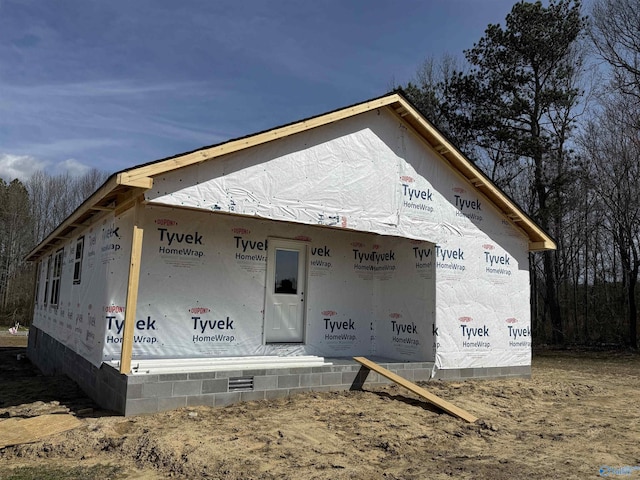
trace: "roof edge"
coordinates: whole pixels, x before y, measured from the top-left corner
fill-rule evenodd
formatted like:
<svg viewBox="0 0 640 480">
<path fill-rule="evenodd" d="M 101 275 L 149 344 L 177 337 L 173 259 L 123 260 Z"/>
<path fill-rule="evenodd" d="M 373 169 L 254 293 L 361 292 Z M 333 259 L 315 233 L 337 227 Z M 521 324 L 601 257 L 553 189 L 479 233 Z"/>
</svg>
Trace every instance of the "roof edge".
<svg viewBox="0 0 640 480">
<path fill-rule="evenodd" d="M 370 100 L 244 137 L 123 170 L 112 175 L 49 235 L 27 254 L 26 259 L 32 261 L 42 257 L 41 252 L 67 239 L 66 234 L 71 232 L 92 217 L 96 211 L 115 210 L 116 200 L 133 192 L 152 188 L 154 176 L 272 141 L 374 110 L 387 107 L 398 115 L 400 119 L 412 127 L 435 151 L 445 161 L 491 201 L 515 227 L 522 231 L 529 238 L 529 251 L 556 250 L 556 242 L 505 193 L 499 188 L 413 105 L 399 90 Z"/>
<path fill-rule="evenodd" d="M 387 106 L 400 100 L 401 96 L 395 92 L 384 96 L 286 125 L 245 137 L 180 155 L 123 171 L 120 174 L 123 182 L 127 184 L 137 182 L 147 178 L 208 160 L 217 157 L 286 137 L 307 130 L 335 122 L 339 120 Z"/>
<path fill-rule="evenodd" d="M 395 109 L 396 113 L 415 128 L 421 134 L 440 156 L 462 175 L 477 189 L 490 199 L 494 204 L 514 225 L 525 233 L 529 239 L 529 251 L 557 250 L 556 241 L 530 217 L 523 211 L 521 207 L 504 192 L 478 167 L 450 141 L 429 121 L 423 116 L 411 102 L 402 95 L 398 95 L 400 108 Z"/>
<path fill-rule="evenodd" d="M 152 187 L 152 179 L 139 179 L 135 181 L 128 181 L 123 180 L 120 173 L 114 173 L 104 183 L 47 236 L 24 257 L 28 261 L 36 261 L 50 248 L 56 246 L 69 239 L 69 235 L 77 228 L 87 226 L 86 222 L 97 214 L 105 212 L 115 212 L 120 199 L 128 201 L 133 191 L 141 189 L 145 190 Z"/>
</svg>

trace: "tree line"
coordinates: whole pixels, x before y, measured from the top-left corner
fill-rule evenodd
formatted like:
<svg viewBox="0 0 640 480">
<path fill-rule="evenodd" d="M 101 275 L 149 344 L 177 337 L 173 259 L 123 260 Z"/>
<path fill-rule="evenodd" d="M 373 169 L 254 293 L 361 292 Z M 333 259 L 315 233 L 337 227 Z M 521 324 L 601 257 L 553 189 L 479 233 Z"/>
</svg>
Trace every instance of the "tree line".
<svg viewBox="0 0 640 480">
<path fill-rule="evenodd" d="M 558 249 L 531 256 L 532 325 L 537 343 L 568 344 L 616 343 L 637 348 L 637 287 L 640 264 L 640 4 L 639 0 L 595 0 L 586 15 L 578 0 L 551 0 L 548 4 L 516 2 L 503 25 L 488 25 L 483 37 L 466 52 L 462 61 L 450 56 L 426 60 L 414 79 L 402 89 L 420 110 L 557 241 Z"/>
<path fill-rule="evenodd" d="M 30 323 L 33 302 L 34 286 L 34 266 L 25 261 L 25 256 L 66 218 L 91 194 L 107 179 L 107 174 L 96 169 L 92 169 L 82 176 L 73 176 L 69 173 L 51 175 L 43 171 L 37 171 L 25 182 L 15 179 L 9 182 L 0 179 L 0 324 Z"/>
</svg>

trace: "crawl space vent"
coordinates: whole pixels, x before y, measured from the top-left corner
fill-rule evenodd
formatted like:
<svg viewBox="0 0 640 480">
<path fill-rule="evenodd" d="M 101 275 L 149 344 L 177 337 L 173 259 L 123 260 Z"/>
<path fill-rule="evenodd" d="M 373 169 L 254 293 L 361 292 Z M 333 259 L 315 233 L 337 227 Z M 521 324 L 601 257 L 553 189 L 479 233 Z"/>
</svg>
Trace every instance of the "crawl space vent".
<svg viewBox="0 0 640 480">
<path fill-rule="evenodd" d="M 229 392 L 240 391 L 254 391 L 254 376 L 248 377 L 229 377 L 229 384 L 228 388 Z"/>
</svg>

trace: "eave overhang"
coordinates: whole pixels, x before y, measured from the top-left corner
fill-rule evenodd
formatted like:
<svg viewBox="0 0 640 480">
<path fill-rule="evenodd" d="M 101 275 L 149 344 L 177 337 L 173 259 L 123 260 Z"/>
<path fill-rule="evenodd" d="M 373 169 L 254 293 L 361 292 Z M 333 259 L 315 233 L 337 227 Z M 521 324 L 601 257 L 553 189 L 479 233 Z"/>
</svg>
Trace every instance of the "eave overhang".
<svg viewBox="0 0 640 480">
<path fill-rule="evenodd" d="M 431 147 L 443 161 L 447 163 L 496 206 L 513 225 L 524 233 L 529 239 L 529 251 L 555 250 L 556 242 L 512 200 L 489 179 L 475 164 L 466 157 L 415 108 L 405 97 L 396 92 L 381 97 L 321 115 L 238 139 L 134 167 L 114 174 L 58 227 L 27 255 L 28 260 L 36 261 L 46 253 L 72 236 L 75 229 L 89 225 L 92 219 L 105 211 L 121 211 L 152 186 L 154 177 L 171 171 L 218 158 L 231 153 L 246 149 L 371 111 L 386 108 L 394 113 Z"/>
</svg>

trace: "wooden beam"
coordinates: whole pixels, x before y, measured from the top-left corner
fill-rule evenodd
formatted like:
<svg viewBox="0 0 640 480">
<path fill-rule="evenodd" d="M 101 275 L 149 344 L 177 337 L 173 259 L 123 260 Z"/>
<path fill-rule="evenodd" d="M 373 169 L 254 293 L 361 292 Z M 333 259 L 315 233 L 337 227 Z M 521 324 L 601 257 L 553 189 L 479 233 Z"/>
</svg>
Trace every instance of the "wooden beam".
<svg viewBox="0 0 640 480">
<path fill-rule="evenodd" d="M 115 215 L 118 216 L 130 209 L 139 205 L 144 199 L 144 195 L 139 195 L 141 196 L 132 197 L 122 201 L 123 202 L 119 203 L 115 211 Z"/>
<path fill-rule="evenodd" d="M 529 245 L 529 250 L 532 251 L 553 250 L 557 249 L 555 243 L 551 242 L 542 241 L 540 242 L 530 242 Z"/>
<path fill-rule="evenodd" d="M 444 145 L 440 144 L 440 145 L 435 146 L 436 151 L 441 154 L 443 155 L 449 153 L 450 153 L 450 149 L 448 148 Z"/>
<path fill-rule="evenodd" d="M 136 319 L 136 309 L 138 294 L 139 279 L 143 237 L 143 229 L 134 223 L 133 231 L 132 246 L 127 291 L 121 355 L 120 364 L 120 374 L 129 374 L 131 371 L 131 362 L 133 341 Z"/>
<path fill-rule="evenodd" d="M 152 188 L 153 184 L 153 178 L 144 176 L 143 177 L 133 178 L 128 177 L 120 172 L 117 176 L 117 180 L 118 184 L 133 187 L 148 189 Z"/>
<path fill-rule="evenodd" d="M 470 423 L 474 423 L 478 419 L 474 416 L 464 410 L 459 408 L 443 399 L 433 394 L 404 378 L 363 357 L 353 357 L 354 360 L 367 368 L 376 372 L 403 387 L 424 398 L 430 403 L 453 416 L 460 418 Z"/>
<path fill-rule="evenodd" d="M 468 159 L 452 144 L 408 102 L 401 96 L 398 100 L 398 105 L 394 105 L 394 109 L 403 107 L 411 114 L 403 118 L 431 147 L 450 163 L 455 170 L 473 184 L 478 189 L 482 186 L 483 193 L 504 212 L 521 212 L 521 209 L 488 179 L 483 176 L 481 170 Z M 546 245 L 544 249 L 555 249 L 556 245 L 552 238 L 522 212 L 518 214 L 521 222 L 520 227 L 533 242 Z M 475 179 L 480 182 L 476 186 Z"/>
<path fill-rule="evenodd" d="M 87 214 L 93 204 L 102 200 L 107 195 L 117 187 L 115 175 L 112 175 L 105 183 L 84 202 L 62 223 L 30 252 L 26 256 L 26 260 L 35 260 L 48 252 L 51 242 L 56 238 L 57 234 L 65 230 L 68 226 Z"/>
<path fill-rule="evenodd" d="M 404 107 L 400 106 L 400 107 L 395 108 L 395 112 L 400 116 L 403 117 L 409 114 L 409 110 L 408 112 Z"/>
<path fill-rule="evenodd" d="M 115 207 L 110 207 L 95 205 L 94 205 L 89 208 L 91 210 L 103 211 L 107 211 L 110 212 L 115 210 Z"/>
<path fill-rule="evenodd" d="M 259 145 L 315 128 L 379 108 L 399 102 L 401 97 L 395 93 L 384 97 L 298 122 L 244 138 L 234 140 L 218 145 L 139 167 L 123 172 L 119 175 L 118 180 L 121 184 L 130 185 L 143 177 L 151 177 L 193 164 L 202 162 L 220 156 Z M 406 109 L 405 105 L 401 103 L 401 107 Z"/>
</svg>

